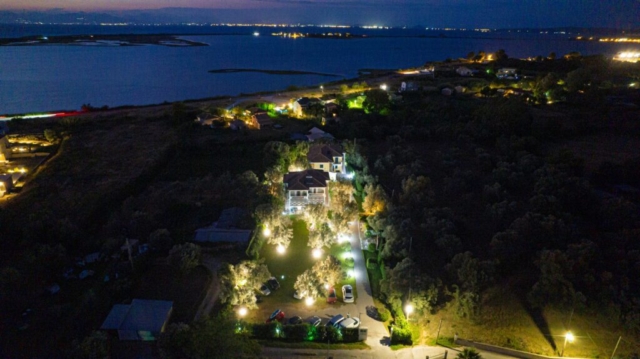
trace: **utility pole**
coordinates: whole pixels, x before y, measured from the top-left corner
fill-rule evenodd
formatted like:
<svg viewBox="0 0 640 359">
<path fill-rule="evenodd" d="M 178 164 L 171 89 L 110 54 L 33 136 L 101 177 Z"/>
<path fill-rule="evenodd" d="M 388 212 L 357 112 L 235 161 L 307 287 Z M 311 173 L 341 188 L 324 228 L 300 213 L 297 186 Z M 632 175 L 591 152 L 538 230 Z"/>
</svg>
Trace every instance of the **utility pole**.
<svg viewBox="0 0 640 359">
<path fill-rule="evenodd" d="M 437 332 L 436 342 L 436 346 L 438 344 L 440 329 L 441 329 L 441 325 L 443 320 L 441 317 L 439 324 Z"/>
<path fill-rule="evenodd" d="M 621 340 L 621 336 L 620 336 L 614 349 L 610 359 L 613 359 L 616 351 L 618 347 Z"/>
</svg>

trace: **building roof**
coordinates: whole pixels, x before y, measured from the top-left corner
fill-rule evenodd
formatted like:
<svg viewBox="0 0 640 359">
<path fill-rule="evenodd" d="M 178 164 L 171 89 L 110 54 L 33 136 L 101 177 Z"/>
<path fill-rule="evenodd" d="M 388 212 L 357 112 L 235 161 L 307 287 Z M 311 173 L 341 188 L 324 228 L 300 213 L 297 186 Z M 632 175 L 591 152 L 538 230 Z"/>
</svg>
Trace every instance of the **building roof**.
<svg viewBox="0 0 640 359">
<path fill-rule="evenodd" d="M 302 107 L 310 105 L 310 104 L 320 102 L 320 99 L 314 98 L 303 97 L 295 101 Z"/>
<path fill-rule="evenodd" d="M 233 208 L 224 209 L 221 214 L 217 222 L 213 224 L 215 228 L 224 229 L 235 228 L 242 218 L 245 212 L 241 208 L 235 207 L 231 207 Z"/>
<path fill-rule="evenodd" d="M 318 144 L 316 145 L 311 145 L 307 157 L 309 162 L 333 162 L 333 157 L 343 157 L 342 147 L 336 144 Z"/>
<path fill-rule="evenodd" d="M 136 331 L 161 332 L 170 315 L 173 305 L 173 301 L 148 300 L 134 299 L 130 305 L 126 305 L 118 304 L 114 305 L 111 311 L 103 323 L 101 329 L 109 330 L 130 331 Z"/>
<path fill-rule="evenodd" d="M 311 188 L 327 187 L 327 183 L 329 180 L 329 174 L 321 170 L 310 169 L 305 171 L 297 172 L 291 172 L 284 175 L 284 181 L 287 190 L 307 190 Z"/>
<path fill-rule="evenodd" d="M 254 115 L 254 117 L 257 123 L 261 125 L 259 126 L 271 125 L 274 123 L 273 122 L 271 118 L 268 114 L 263 112 L 264 113 L 258 113 Z"/>
</svg>

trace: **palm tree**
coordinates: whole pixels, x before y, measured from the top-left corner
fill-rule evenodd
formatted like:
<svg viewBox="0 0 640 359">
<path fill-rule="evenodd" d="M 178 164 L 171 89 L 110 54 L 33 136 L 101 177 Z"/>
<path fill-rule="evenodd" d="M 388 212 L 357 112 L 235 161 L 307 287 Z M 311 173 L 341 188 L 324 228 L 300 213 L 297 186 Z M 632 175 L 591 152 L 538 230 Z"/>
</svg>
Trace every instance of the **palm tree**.
<svg viewBox="0 0 640 359">
<path fill-rule="evenodd" d="M 457 354 L 456 359 L 482 359 L 482 356 L 475 349 L 471 348 L 465 348 L 463 351 Z"/>
</svg>

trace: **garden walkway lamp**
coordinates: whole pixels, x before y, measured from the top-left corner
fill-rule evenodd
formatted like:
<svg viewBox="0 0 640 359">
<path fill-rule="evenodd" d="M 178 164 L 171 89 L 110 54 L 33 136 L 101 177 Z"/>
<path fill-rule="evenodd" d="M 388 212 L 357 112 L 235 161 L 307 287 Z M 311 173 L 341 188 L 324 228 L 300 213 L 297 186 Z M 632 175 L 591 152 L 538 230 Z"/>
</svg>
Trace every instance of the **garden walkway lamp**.
<svg viewBox="0 0 640 359">
<path fill-rule="evenodd" d="M 567 342 L 572 343 L 575 339 L 574 335 L 573 335 L 570 331 L 565 334 L 565 338 L 562 350 L 560 354 L 560 357 L 563 357 Z"/>
</svg>

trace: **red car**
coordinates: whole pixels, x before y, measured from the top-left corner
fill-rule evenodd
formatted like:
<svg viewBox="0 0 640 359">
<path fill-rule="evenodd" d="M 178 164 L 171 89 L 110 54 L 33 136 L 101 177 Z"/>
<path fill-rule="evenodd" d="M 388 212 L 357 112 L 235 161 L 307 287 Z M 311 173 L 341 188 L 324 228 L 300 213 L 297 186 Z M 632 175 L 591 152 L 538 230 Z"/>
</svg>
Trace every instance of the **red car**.
<svg viewBox="0 0 640 359">
<path fill-rule="evenodd" d="M 270 316 L 266 321 L 266 323 L 270 323 L 274 321 L 278 321 L 282 322 L 284 320 L 285 316 L 285 312 L 281 311 L 280 309 L 276 309 Z"/>
<path fill-rule="evenodd" d="M 331 304 L 336 302 L 337 301 L 337 297 L 336 293 L 335 288 L 331 287 L 329 290 L 329 292 L 327 298 L 327 303 L 329 303 Z"/>
</svg>

